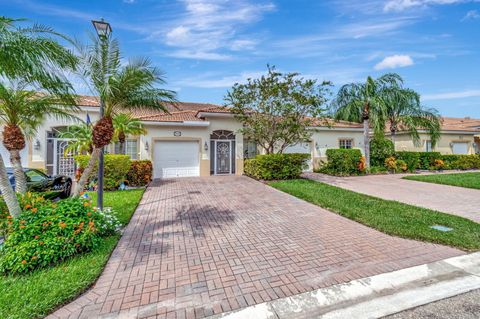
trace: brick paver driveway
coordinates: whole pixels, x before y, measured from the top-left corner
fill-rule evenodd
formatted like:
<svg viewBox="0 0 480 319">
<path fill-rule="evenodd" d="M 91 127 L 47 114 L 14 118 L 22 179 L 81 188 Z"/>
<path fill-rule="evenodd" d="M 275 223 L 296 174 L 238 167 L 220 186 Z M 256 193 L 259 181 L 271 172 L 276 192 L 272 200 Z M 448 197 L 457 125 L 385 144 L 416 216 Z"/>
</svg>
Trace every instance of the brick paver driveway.
<svg viewBox="0 0 480 319">
<path fill-rule="evenodd" d="M 461 254 L 462 252 L 451 248 L 391 237 L 310 204 L 245 177 L 225 176 L 224 177 L 192 178 L 158 181 L 148 188 L 140 205 L 113 254 L 104 272 L 94 287 L 84 295 L 56 312 L 52 317 L 91 318 L 101 317 L 144 318 L 199 318 L 359 278 L 421 264 Z"/>
<path fill-rule="evenodd" d="M 392 200 L 440 211 L 461 216 L 480 223 L 480 190 L 423 182 L 401 179 L 405 174 L 374 175 L 366 176 L 344 177 L 338 177 L 314 173 L 303 173 L 304 177 L 319 181 L 354 191 L 385 199 Z"/>
</svg>

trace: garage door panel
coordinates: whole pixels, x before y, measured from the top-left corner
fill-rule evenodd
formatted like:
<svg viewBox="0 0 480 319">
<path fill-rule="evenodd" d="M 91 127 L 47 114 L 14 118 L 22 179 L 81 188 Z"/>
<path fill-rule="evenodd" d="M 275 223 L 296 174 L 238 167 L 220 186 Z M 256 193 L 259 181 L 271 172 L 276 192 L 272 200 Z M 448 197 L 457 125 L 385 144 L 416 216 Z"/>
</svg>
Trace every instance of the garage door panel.
<svg viewBox="0 0 480 319">
<path fill-rule="evenodd" d="M 199 143 L 196 141 L 155 141 L 154 160 L 154 178 L 168 178 L 183 177 L 198 176 L 200 175 L 199 166 Z"/>
<path fill-rule="evenodd" d="M 464 142 L 454 142 L 452 148 L 453 154 L 460 154 L 464 155 L 468 154 L 468 143 Z"/>
</svg>

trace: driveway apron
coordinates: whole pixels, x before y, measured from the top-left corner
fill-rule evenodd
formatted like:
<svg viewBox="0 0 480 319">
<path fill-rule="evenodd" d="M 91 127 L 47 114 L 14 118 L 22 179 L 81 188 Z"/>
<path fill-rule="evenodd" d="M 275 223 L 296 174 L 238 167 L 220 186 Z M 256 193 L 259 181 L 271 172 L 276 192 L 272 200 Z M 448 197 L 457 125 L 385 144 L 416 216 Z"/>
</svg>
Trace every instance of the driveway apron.
<svg viewBox="0 0 480 319">
<path fill-rule="evenodd" d="M 50 318 L 200 318 L 356 279 L 409 267 L 463 254 L 461 251 L 448 247 L 392 237 L 352 221 L 245 177 L 233 176 L 214 176 L 203 178 L 184 178 L 154 181 L 148 189 L 100 278 L 92 288 L 74 301 L 56 311 Z"/>
</svg>

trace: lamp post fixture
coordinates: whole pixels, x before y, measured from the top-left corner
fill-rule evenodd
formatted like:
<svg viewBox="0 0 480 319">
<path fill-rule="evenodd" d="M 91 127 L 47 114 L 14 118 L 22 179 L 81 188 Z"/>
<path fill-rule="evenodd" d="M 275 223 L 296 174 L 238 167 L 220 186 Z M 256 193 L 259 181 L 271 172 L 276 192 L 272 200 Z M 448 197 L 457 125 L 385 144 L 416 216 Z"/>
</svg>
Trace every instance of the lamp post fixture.
<svg viewBox="0 0 480 319">
<path fill-rule="evenodd" d="M 98 170 L 97 199 L 97 207 L 101 210 L 103 210 L 103 202 L 104 168 L 104 149 L 102 146 L 100 153 L 98 164 Z M 103 20 L 103 18 L 100 20 L 92 20 L 92 23 L 100 40 L 102 42 L 107 40 L 109 36 L 112 31 L 112 29 L 109 23 Z M 100 119 L 103 118 L 104 112 L 104 102 L 102 96 L 100 96 Z"/>
</svg>

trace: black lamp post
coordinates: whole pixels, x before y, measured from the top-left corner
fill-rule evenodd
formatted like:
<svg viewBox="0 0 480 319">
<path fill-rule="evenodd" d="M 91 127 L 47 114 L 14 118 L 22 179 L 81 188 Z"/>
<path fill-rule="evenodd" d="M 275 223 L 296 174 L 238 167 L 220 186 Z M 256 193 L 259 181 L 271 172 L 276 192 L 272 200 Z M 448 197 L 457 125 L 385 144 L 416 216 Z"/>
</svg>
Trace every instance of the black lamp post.
<svg viewBox="0 0 480 319">
<path fill-rule="evenodd" d="M 97 207 L 101 210 L 103 210 L 103 193 L 104 165 L 104 148 L 102 147 L 99 158 L 98 165 L 98 170 L 97 201 Z M 112 31 L 111 27 L 109 23 L 103 20 L 103 17 L 100 21 L 92 20 L 92 23 L 101 42 L 102 41 L 106 41 L 108 37 Z M 102 97 L 100 95 L 100 118 L 103 118 L 104 112 L 104 102 Z"/>
</svg>

